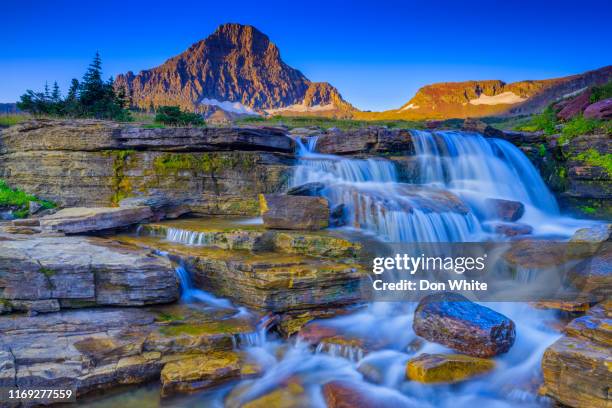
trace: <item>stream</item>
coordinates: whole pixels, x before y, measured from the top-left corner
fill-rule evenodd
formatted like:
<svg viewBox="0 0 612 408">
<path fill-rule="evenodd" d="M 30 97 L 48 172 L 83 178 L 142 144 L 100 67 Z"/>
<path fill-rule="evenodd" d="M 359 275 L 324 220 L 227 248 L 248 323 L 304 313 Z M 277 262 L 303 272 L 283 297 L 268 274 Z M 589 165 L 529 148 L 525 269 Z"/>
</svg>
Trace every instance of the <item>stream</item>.
<svg viewBox="0 0 612 408">
<path fill-rule="evenodd" d="M 345 380 L 355 383 L 363 392 L 375 394 L 396 407 L 529 407 L 548 406 L 548 400 L 537 395 L 542 354 L 560 335 L 550 324 L 557 319 L 555 311 L 535 309 L 525 303 L 501 302 L 486 305 L 513 320 L 516 325 L 516 342 L 509 352 L 496 358 L 496 368 L 489 374 L 454 385 L 429 385 L 405 380 L 405 365 L 410 358 L 422 353 L 447 353 L 452 351 L 440 345 L 419 339 L 412 330 L 412 320 L 416 303 L 372 302 L 357 312 L 319 321 L 323 325 L 357 338 L 374 340 L 385 346 L 369 353 L 350 345 L 331 345 L 314 349 L 298 339 L 287 341 L 266 330 L 268 325 L 262 320 L 258 332 L 236 343 L 236 347 L 249 354 L 263 369 L 263 375 L 204 392 L 160 400 L 158 386 L 152 385 L 109 393 L 86 403 L 91 407 L 121 407 L 157 405 L 166 407 L 209 407 L 238 406 L 273 390 L 290 379 L 298 379 L 308 395 L 309 406 L 326 407 L 321 386 L 331 380 Z M 508 239 L 496 232 L 494 211 L 490 206 L 490 198 L 519 201 L 524 205 L 524 213 L 519 222 L 532 228 L 532 237 L 565 240 L 578 228 L 588 226 L 591 222 L 562 216 L 555 200 L 535 168 L 518 148 L 503 140 L 487 138 L 475 133 L 448 131 L 439 132 L 413 131 L 419 177 L 409 183 L 401 183 L 395 163 L 383 158 L 356 159 L 316 153 L 316 137 L 303 141 L 297 139 L 299 160 L 291 182 L 292 187 L 314 182 L 324 185 L 320 193 L 329 200 L 331 209 L 342 204 L 344 226 L 338 229 L 347 233 L 360 232 L 383 242 L 468 242 L 499 241 Z M 178 263 L 177 270 L 182 290 L 182 302 L 197 307 L 203 305 L 236 310 L 236 314 L 247 314 L 251 312 L 193 286 L 187 269 Z M 170 228 L 165 239 L 185 245 L 208 245 L 202 236 L 192 231 Z M 461 211 L 448 211 L 448 205 L 468 207 Z M 446 197 L 449 192 L 460 199 L 459 205 Z M 245 221 L 249 225 L 260 223 L 259 218 Z M 242 391 L 228 398 L 228 394 L 237 388 Z"/>
</svg>

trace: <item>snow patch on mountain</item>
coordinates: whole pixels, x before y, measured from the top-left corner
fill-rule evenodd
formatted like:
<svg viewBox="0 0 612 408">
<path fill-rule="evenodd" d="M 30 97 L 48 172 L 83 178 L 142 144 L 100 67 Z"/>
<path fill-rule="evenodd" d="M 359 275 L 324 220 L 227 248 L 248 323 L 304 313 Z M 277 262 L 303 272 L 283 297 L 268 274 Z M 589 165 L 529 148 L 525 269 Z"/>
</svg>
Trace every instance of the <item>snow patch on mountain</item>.
<svg viewBox="0 0 612 408">
<path fill-rule="evenodd" d="M 480 94 L 477 99 L 472 99 L 468 102 L 473 105 L 489 105 L 510 104 L 514 104 L 522 102 L 527 99 L 519 96 L 512 92 L 504 92 L 499 94 L 492 96 L 485 95 L 484 93 Z"/>
<path fill-rule="evenodd" d="M 203 105 L 210 105 L 219 107 L 225 111 L 234 113 L 243 114 L 258 115 L 258 113 L 253 109 L 238 102 L 224 101 L 220 101 L 216 99 L 203 98 L 200 103 Z"/>
</svg>

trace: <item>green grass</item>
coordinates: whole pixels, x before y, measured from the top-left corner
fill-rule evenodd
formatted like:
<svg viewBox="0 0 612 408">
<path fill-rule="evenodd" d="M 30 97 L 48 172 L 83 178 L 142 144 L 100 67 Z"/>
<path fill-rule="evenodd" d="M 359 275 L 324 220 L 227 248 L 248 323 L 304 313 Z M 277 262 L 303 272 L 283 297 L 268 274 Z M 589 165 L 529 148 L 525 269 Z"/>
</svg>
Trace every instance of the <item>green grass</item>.
<svg viewBox="0 0 612 408">
<path fill-rule="evenodd" d="M 561 132 L 561 136 L 559 139 L 559 143 L 564 144 L 568 142 L 575 137 L 581 135 L 589 134 L 593 133 L 604 125 L 602 121 L 591 119 L 587 119 L 582 116 L 577 116 L 565 124 Z"/>
<path fill-rule="evenodd" d="M 42 200 L 36 197 L 18 189 L 13 189 L 8 186 L 5 181 L 0 179 L 0 207 L 15 207 L 19 208 L 12 213 L 18 218 L 25 218 L 28 214 L 28 205 L 30 201 L 34 201 L 42 205 L 44 209 L 54 208 L 56 205 L 50 201 Z"/>
<path fill-rule="evenodd" d="M 14 114 L 0 114 L 0 127 L 6 127 L 15 125 L 30 119 L 32 118 L 30 115 L 26 114 L 21 114 L 18 113 Z"/>
<path fill-rule="evenodd" d="M 590 98 L 590 103 L 594 103 L 605 99 L 612 98 L 612 80 L 606 84 L 599 86 L 593 86 L 592 91 Z"/>
<path fill-rule="evenodd" d="M 515 130 L 528 132 L 543 131 L 546 135 L 551 135 L 555 133 L 557 123 L 556 114 L 552 106 L 548 106 L 542 113 L 532 116 L 529 120 L 522 124 L 516 125 Z"/>
<path fill-rule="evenodd" d="M 249 125 L 266 125 L 270 126 L 279 125 L 284 125 L 290 128 L 309 127 L 313 126 L 325 129 L 336 128 L 344 130 L 364 128 L 371 126 L 386 126 L 390 128 L 406 128 L 421 129 L 425 127 L 425 121 L 389 120 L 376 120 L 372 121 L 366 120 L 344 119 L 330 118 L 314 116 L 282 116 L 278 115 L 267 118 L 259 117 L 248 117 L 237 121 L 236 124 Z M 444 121 L 450 124 L 454 121 Z M 463 124 L 463 119 L 458 121 Z"/>
</svg>

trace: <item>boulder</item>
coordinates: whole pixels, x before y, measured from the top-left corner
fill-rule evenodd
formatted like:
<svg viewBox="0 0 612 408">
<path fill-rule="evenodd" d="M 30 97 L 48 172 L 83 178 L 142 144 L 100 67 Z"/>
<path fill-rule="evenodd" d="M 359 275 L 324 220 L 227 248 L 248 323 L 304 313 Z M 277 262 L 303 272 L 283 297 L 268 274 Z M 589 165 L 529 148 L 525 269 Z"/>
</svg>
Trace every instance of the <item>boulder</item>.
<svg viewBox="0 0 612 408">
<path fill-rule="evenodd" d="M 558 118 L 564 121 L 568 121 L 577 116 L 581 115 L 583 112 L 590 104 L 591 91 L 589 89 L 568 101 L 563 106 L 557 114 Z"/>
<path fill-rule="evenodd" d="M 142 196 L 125 198 L 119 202 L 119 207 L 133 208 L 136 207 L 150 207 L 153 213 L 153 220 L 158 221 L 164 219 L 174 219 L 190 212 L 191 210 L 188 205 L 185 204 L 185 200 L 180 200 L 168 198 L 164 195 L 158 195 Z"/>
<path fill-rule="evenodd" d="M 508 237 L 512 237 L 531 234 L 533 232 L 533 228 L 527 224 L 517 223 L 495 223 L 493 226 L 493 230 L 495 233 L 503 235 Z"/>
<path fill-rule="evenodd" d="M 305 408 L 313 406 L 313 404 L 303 385 L 297 379 L 289 378 L 279 386 L 262 395 L 260 393 L 252 392 L 249 384 L 240 384 L 231 391 L 224 402 L 224 406 L 230 408 Z"/>
<path fill-rule="evenodd" d="M 490 309 L 470 301 L 462 295 L 448 292 L 426 296 L 420 301 L 415 312 L 413 323 L 413 328 L 416 334 L 430 341 L 439 343 L 467 355 L 484 358 L 492 357 L 507 352 L 515 342 L 515 327 L 514 322 L 505 316 Z"/>
<path fill-rule="evenodd" d="M 323 395 L 328 408 L 391 408 L 402 407 L 411 408 L 417 406 L 401 394 L 389 390 L 381 387 L 372 386 L 365 383 L 356 382 L 344 380 L 336 380 L 326 383 L 323 387 Z"/>
<path fill-rule="evenodd" d="M 308 230 L 318 230 L 328 227 L 330 214 L 328 200 L 322 197 L 295 196 L 283 195 L 262 195 L 260 197 L 260 205 L 265 227 L 273 229 Z"/>
<path fill-rule="evenodd" d="M 495 366 L 494 361 L 487 359 L 480 358 L 457 354 L 428 354 L 424 353 L 409 361 L 406 368 L 406 375 L 409 380 L 425 383 L 453 383 L 463 381 L 478 375 L 491 371 Z"/>
<path fill-rule="evenodd" d="M 612 237 L 612 224 L 601 224 L 596 226 L 587 228 L 582 228 L 577 230 L 571 238 L 569 242 L 582 243 L 600 243 L 610 241 Z"/>
<path fill-rule="evenodd" d="M 177 300 L 179 296 L 179 289 L 174 268 L 167 258 L 152 255 L 151 251 L 122 245 L 98 238 L 60 236 L 5 240 L 0 247 L 0 298 L 12 304 L 30 305 L 32 311 L 36 312 L 57 310 L 57 302 L 71 302 L 71 307 L 79 307 L 94 305 L 111 305 L 140 306 L 149 304 L 166 303 Z M 43 302 L 55 302 L 48 305 Z"/>
<path fill-rule="evenodd" d="M 124 227 L 144 221 L 152 217 L 153 214 L 150 208 L 146 206 L 139 207 L 129 207 L 123 208 L 105 207 L 89 208 L 79 207 L 63 209 L 54 214 L 41 218 L 40 223 L 41 227 L 46 231 L 61 232 L 69 234 L 88 232 Z"/>
<path fill-rule="evenodd" d="M 161 372 L 161 394 L 163 398 L 176 393 L 194 392 L 200 390 L 214 387 L 228 381 L 237 379 L 241 377 L 254 375 L 260 370 L 257 366 L 244 362 L 245 357 L 235 352 L 227 351 L 221 351 L 198 356 L 188 357 L 177 361 L 166 364 Z"/>
<path fill-rule="evenodd" d="M 29 201 L 28 204 L 28 212 L 30 216 L 36 214 L 42 207 L 43 206 L 39 203 L 35 201 Z"/>
<path fill-rule="evenodd" d="M 610 349 L 612 345 L 612 302 L 608 301 L 590 309 L 588 314 L 571 322 L 565 330 L 566 336 L 562 337 L 545 351 L 542 361 L 542 369 L 544 380 L 542 392 L 564 405 L 575 407 L 609 407 L 612 402 L 609 390 L 612 379 Z"/>
<path fill-rule="evenodd" d="M 607 120 L 612 119 L 612 98 L 599 101 L 588 106 L 584 111 L 584 117 L 592 119 Z"/>
<path fill-rule="evenodd" d="M 486 206 L 491 212 L 492 216 L 499 219 L 503 221 L 512 222 L 516 221 L 521 218 L 525 211 L 524 205 L 520 202 L 502 199 L 489 198 L 484 201 Z"/>
<path fill-rule="evenodd" d="M 325 187 L 324 183 L 316 182 L 312 182 L 301 185 L 293 187 L 287 190 L 286 195 L 304 196 L 316 196 L 320 195 L 320 193 Z"/>
</svg>

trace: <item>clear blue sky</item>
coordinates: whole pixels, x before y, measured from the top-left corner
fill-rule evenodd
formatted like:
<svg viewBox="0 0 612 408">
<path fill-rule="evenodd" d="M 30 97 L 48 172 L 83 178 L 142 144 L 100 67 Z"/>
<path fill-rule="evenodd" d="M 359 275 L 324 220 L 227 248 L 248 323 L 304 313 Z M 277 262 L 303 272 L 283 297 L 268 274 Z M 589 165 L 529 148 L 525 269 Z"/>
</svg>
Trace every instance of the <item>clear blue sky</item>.
<svg viewBox="0 0 612 408">
<path fill-rule="evenodd" d="M 65 93 L 71 77 L 80 77 L 97 49 L 102 54 L 105 76 L 154 67 L 211 33 L 220 23 L 233 22 L 254 25 L 269 36 L 280 48 L 282 58 L 313 81 L 328 81 L 338 88 L 345 98 L 361 109 L 381 110 L 398 107 L 408 100 L 420 86 L 433 82 L 475 79 L 501 79 L 509 82 L 524 79 L 539 79 L 576 73 L 612 64 L 612 0 L 552 1 L 501 0 L 349 1 L 218 1 L 53 1 L 5 0 L 0 6 L 0 102 L 14 102 L 27 88 L 41 89 L 45 81 L 57 80 Z"/>
</svg>

